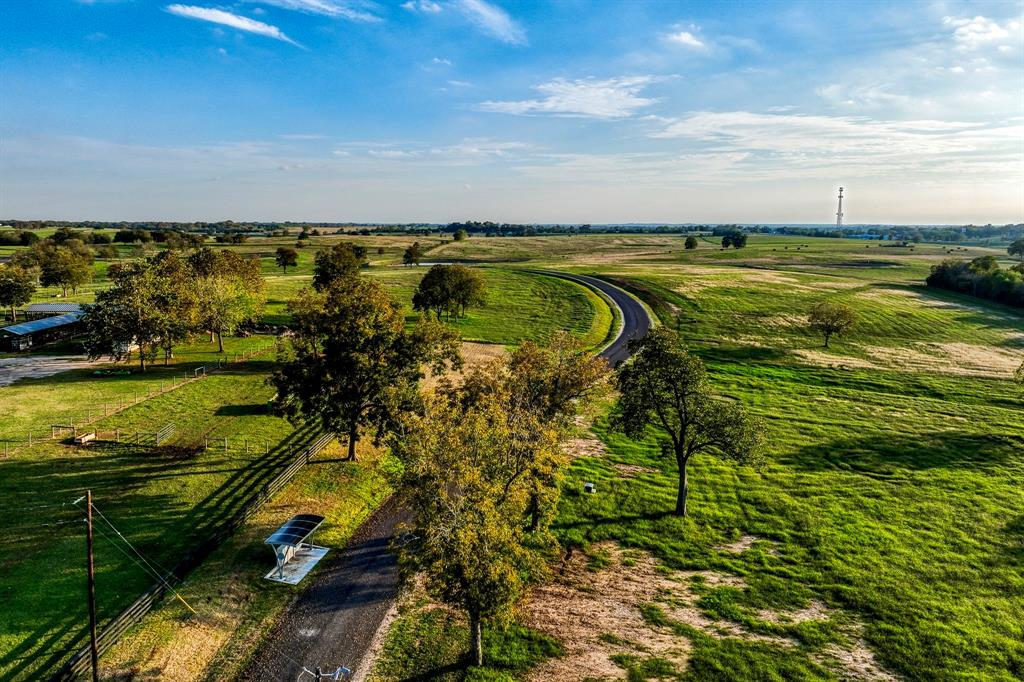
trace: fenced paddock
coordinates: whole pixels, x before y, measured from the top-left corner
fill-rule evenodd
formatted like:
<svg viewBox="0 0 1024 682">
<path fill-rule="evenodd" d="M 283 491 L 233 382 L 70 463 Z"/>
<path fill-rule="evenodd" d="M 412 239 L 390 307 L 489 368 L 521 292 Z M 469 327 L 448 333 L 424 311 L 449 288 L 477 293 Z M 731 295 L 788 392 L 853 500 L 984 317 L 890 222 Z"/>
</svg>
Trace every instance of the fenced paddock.
<svg viewBox="0 0 1024 682">
<path fill-rule="evenodd" d="M 7 458 L 23 448 L 30 448 L 42 441 L 57 440 L 68 436 L 75 437 L 81 431 L 87 431 L 92 424 L 130 408 L 226 369 L 230 366 L 246 362 L 267 354 L 278 346 L 275 341 L 243 352 L 230 354 L 214 363 L 206 364 L 163 378 L 155 385 L 141 391 L 137 390 L 117 400 L 103 401 L 80 410 L 65 412 L 51 417 L 49 432 L 44 428 L 28 429 L 19 433 L 8 433 L 0 435 L 2 446 L 2 457 Z"/>
</svg>

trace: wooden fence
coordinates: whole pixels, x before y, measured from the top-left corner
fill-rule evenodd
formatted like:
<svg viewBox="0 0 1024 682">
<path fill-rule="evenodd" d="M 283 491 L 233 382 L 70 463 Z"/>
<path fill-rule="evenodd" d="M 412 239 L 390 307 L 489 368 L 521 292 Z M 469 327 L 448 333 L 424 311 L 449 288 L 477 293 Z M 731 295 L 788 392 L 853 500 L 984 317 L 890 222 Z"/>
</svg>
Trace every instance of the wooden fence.
<svg viewBox="0 0 1024 682">
<path fill-rule="evenodd" d="M 187 575 L 204 561 L 216 548 L 236 531 L 272 497 L 284 487 L 312 458 L 335 438 L 334 433 L 324 433 L 316 441 L 303 451 L 280 473 L 246 501 L 233 517 L 218 526 L 207 539 L 200 543 L 184 557 L 163 577 L 167 584 L 173 585 L 180 584 Z M 125 610 L 103 627 L 98 636 L 98 648 L 101 655 L 111 647 L 131 627 L 136 624 L 159 603 L 168 590 L 164 581 L 153 585 Z M 79 650 L 50 678 L 51 682 L 74 680 L 90 670 L 90 648 L 86 646 Z"/>
</svg>

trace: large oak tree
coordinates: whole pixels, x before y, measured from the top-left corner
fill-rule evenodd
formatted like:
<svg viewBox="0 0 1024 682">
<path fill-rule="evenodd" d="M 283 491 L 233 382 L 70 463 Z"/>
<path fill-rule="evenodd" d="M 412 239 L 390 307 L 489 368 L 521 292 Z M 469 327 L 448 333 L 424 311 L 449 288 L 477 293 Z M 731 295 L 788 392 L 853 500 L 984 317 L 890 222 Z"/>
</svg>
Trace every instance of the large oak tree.
<svg viewBox="0 0 1024 682">
<path fill-rule="evenodd" d="M 356 459 L 356 446 L 363 428 L 374 427 L 378 441 L 393 428 L 401 414 L 416 407 L 419 399 L 418 384 L 426 368 L 439 373 L 452 366 L 461 366 L 458 334 L 434 321 L 422 320 L 414 329 L 406 330 L 404 314 L 380 283 L 355 275 L 336 277 L 323 291 L 303 290 L 289 306 L 293 318 L 291 339 L 280 368 L 271 379 L 277 391 L 276 403 L 279 411 L 293 419 L 318 420 L 328 429 L 347 437 L 349 459 Z"/>
<path fill-rule="evenodd" d="M 657 433 L 663 456 L 674 459 L 678 472 L 678 485 L 675 515 L 687 516 L 688 483 L 687 466 L 692 458 L 699 453 L 708 453 L 740 464 L 755 463 L 762 436 L 762 427 L 737 402 L 720 398 L 712 392 L 703 362 L 683 346 L 677 333 L 665 327 L 659 327 L 650 331 L 643 339 L 631 341 L 632 360 L 619 367 L 617 379 L 620 396 L 612 412 L 612 424 L 634 439 L 644 438 L 652 428 Z"/>
</svg>

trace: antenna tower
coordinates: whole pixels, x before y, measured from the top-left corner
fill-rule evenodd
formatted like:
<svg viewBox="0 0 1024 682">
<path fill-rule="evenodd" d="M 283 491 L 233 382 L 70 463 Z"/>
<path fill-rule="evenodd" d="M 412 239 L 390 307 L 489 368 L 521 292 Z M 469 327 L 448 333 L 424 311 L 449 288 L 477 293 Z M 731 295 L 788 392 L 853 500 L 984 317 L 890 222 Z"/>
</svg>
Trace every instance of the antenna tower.
<svg viewBox="0 0 1024 682">
<path fill-rule="evenodd" d="M 837 218 L 836 225 L 837 229 L 842 228 L 843 220 L 843 213 L 842 208 L 843 194 L 844 188 L 840 186 L 838 197 L 838 209 L 836 214 Z"/>
</svg>

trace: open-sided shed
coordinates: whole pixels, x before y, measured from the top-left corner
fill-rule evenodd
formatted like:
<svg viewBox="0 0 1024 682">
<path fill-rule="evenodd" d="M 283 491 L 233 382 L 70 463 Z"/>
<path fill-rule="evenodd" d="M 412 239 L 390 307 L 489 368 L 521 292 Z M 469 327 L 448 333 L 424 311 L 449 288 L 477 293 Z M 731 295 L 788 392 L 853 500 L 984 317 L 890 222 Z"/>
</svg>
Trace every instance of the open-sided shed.
<svg viewBox="0 0 1024 682">
<path fill-rule="evenodd" d="M 300 514 L 291 518 L 264 541 L 274 549 L 277 567 L 265 576 L 266 579 L 292 584 L 298 584 L 327 552 L 327 548 L 312 545 L 312 536 L 324 521 L 324 517 L 312 514 Z"/>
<path fill-rule="evenodd" d="M 0 348 L 11 351 L 21 351 L 72 336 L 80 332 L 82 312 L 73 312 L 66 314 L 34 320 L 0 328 Z"/>
</svg>

